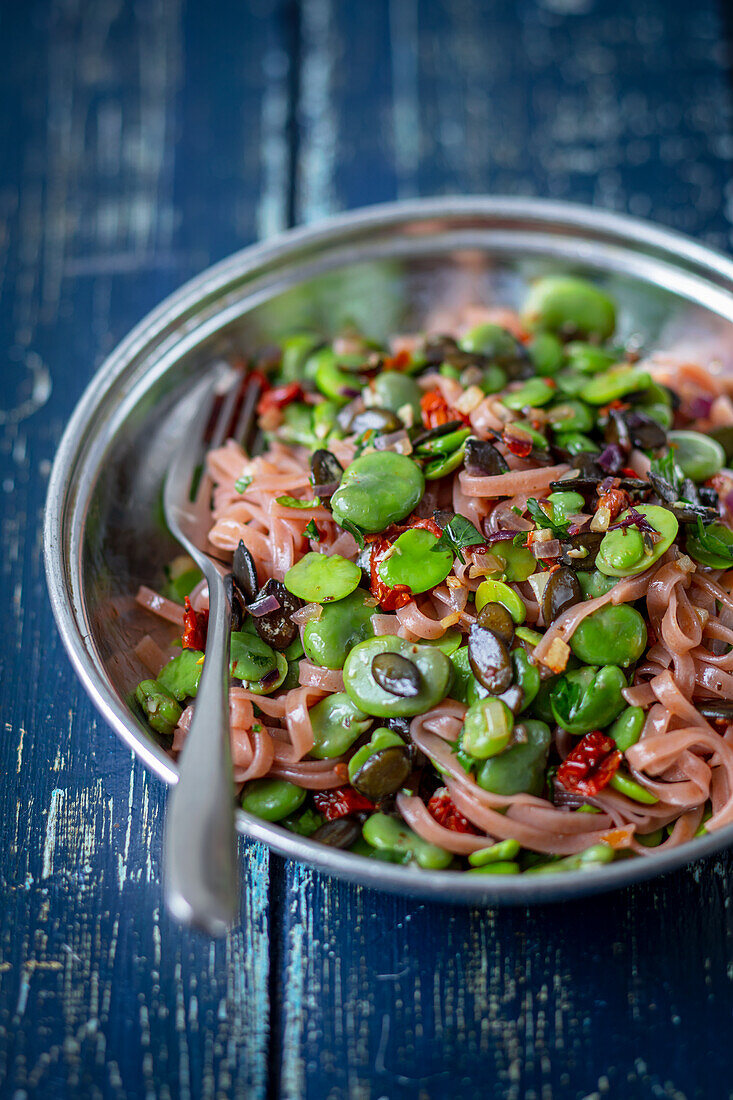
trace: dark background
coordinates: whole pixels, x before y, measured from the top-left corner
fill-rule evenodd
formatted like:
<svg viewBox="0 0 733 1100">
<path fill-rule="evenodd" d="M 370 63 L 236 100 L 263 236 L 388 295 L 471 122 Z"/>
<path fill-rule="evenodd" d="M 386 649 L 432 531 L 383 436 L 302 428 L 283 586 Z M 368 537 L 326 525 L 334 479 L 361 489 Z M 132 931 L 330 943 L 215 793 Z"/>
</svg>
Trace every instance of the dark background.
<svg viewBox="0 0 733 1100">
<path fill-rule="evenodd" d="M 173 927 L 161 906 L 160 855 L 165 790 L 102 725 L 76 682 L 51 621 L 42 574 L 40 520 L 51 460 L 65 422 L 95 368 L 135 322 L 185 279 L 250 241 L 340 209 L 414 195 L 479 192 L 552 196 L 647 216 L 731 251 L 733 130 L 726 0 L 496 0 L 353 0 L 3 0 L 0 9 L 0 494 L 3 635 L 0 656 L 0 1097 L 285 1098 L 313 1100 L 639 1098 L 732 1096 L 733 923 L 730 908 L 731 860 L 727 856 L 623 893 L 551 908 L 473 911 L 392 898 L 344 886 L 243 843 L 247 923 L 216 945 Z"/>
</svg>

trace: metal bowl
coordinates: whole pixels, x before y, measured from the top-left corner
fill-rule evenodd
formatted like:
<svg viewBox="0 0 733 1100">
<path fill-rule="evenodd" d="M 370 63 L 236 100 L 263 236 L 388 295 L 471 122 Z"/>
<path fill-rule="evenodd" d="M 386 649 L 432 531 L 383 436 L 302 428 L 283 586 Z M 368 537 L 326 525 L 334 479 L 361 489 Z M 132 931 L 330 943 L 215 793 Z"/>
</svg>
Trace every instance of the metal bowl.
<svg viewBox="0 0 733 1100">
<path fill-rule="evenodd" d="M 162 522 L 159 504 L 162 477 L 179 432 L 175 409 L 203 372 L 222 356 L 249 351 L 305 324 L 333 333 L 346 321 L 354 321 L 375 337 L 417 329 L 438 310 L 449 313 L 471 302 L 517 305 L 530 279 L 550 270 L 588 274 L 606 286 L 619 302 L 621 335 L 639 334 L 650 347 L 688 349 L 733 371 L 733 261 L 688 239 L 637 220 L 574 205 L 527 200 L 472 197 L 408 202 L 356 211 L 241 251 L 194 279 L 150 314 L 109 357 L 88 386 L 62 439 L 50 480 L 44 534 L 47 580 L 57 625 L 76 671 L 102 715 L 122 739 L 167 784 L 177 781 L 177 766 L 125 702 L 143 672 L 130 651 L 151 626 L 151 616 L 139 610 L 132 599 L 140 583 L 155 584 L 176 549 Z M 606 890 L 664 873 L 733 844 L 733 826 L 663 854 L 616 863 L 584 874 L 503 877 L 420 871 L 366 859 L 320 845 L 239 812 L 237 829 L 283 854 L 364 885 L 439 899 L 481 903 L 543 902 Z"/>
</svg>

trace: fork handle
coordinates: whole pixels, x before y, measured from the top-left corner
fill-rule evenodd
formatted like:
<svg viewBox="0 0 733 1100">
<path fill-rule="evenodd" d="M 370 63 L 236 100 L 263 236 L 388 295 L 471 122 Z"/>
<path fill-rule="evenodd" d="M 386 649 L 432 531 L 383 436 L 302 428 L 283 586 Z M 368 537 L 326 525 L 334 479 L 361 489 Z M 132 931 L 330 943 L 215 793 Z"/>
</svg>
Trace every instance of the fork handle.
<svg viewBox="0 0 733 1100">
<path fill-rule="evenodd" d="M 179 778 L 168 799 L 164 846 L 165 899 L 170 912 L 179 921 L 197 927 L 213 936 L 223 935 L 233 921 L 237 911 L 238 873 L 234 820 L 234 799 L 229 730 L 229 689 L 230 611 L 222 579 L 214 567 L 207 563 L 210 607 L 206 652 L 192 721 L 179 762 Z"/>
</svg>

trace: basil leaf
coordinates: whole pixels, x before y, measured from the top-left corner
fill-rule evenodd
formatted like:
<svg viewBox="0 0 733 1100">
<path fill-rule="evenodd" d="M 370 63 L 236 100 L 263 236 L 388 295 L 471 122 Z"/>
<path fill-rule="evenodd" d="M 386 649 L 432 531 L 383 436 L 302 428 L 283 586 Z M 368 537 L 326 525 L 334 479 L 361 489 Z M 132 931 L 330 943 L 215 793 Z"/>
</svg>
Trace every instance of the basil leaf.
<svg viewBox="0 0 733 1100">
<path fill-rule="evenodd" d="M 432 551 L 443 550 L 451 550 L 463 564 L 464 560 L 461 550 L 467 547 L 485 544 L 485 539 L 470 521 L 461 515 L 454 515 L 445 526 L 439 539 L 431 548 Z"/>
<path fill-rule="evenodd" d="M 714 530 L 715 524 L 704 527 L 701 517 L 697 517 L 697 524 L 696 537 L 702 548 L 714 555 L 729 559 L 733 562 L 733 545 L 726 542 L 717 535 Z"/>
<path fill-rule="evenodd" d="M 239 478 L 235 483 L 235 490 L 239 493 L 244 493 L 249 486 L 253 481 L 253 477 L 250 475 L 246 475 Z"/>
<path fill-rule="evenodd" d="M 348 520 L 343 520 L 340 524 L 341 528 L 351 534 L 354 538 L 359 548 L 363 549 L 365 545 L 364 533 L 355 524 Z"/>
<path fill-rule="evenodd" d="M 310 520 L 306 526 L 304 533 L 310 538 L 317 541 L 320 541 L 321 537 L 314 520 Z"/>
<path fill-rule="evenodd" d="M 283 506 L 301 509 L 309 509 L 319 507 L 321 503 L 319 498 L 315 497 L 310 500 L 304 500 L 285 495 L 276 497 L 276 502 Z"/>
<path fill-rule="evenodd" d="M 555 536 L 560 538 L 568 536 L 569 523 L 565 522 L 559 523 L 555 523 L 544 510 L 536 499 L 530 497 L 527 501 L 526 509 L 529 513 L 537 528 L 551 530 Z"/>
</svg>

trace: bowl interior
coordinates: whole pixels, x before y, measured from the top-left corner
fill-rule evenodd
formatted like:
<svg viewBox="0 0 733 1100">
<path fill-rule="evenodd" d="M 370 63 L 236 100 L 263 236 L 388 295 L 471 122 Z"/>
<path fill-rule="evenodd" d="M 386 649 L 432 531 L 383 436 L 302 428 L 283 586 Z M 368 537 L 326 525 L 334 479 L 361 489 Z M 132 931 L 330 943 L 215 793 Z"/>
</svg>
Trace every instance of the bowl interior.
<svg viewBox="0 0 733 1100">
<path fill-rule="evenodd" d="M 146 633 L 168 644 L 174 630 L 136 606 L 134 596 L 139 585 L 162 586 L 165 565 L 179 551 L 165 528 L 161 506 L 161 479 L 184 426 L 177 407 L 201 375 L 224 357 L 248 356 L 296 329 L 309 327 L 330 336 L 353 324 L 375 339 L 428 328 L 449 331 L 466 305 L 519 306 L 532 279 L 549 271 L 588 275 L 606 287 L 620 306 L 619 337 L 680 356 L 688 355 L 716 370 L 733 371 L 733 282 L 711 254 L 700 257 L 695 245 L 687 256 L 677 242 L 640 241 L 623 219 L 606 231 L 594 224 L 593 211 L 563 218 L 547 215 L 535 226 L 530 218 L 498 219 L 494 213 L 472 211 L 464 217 L 367 217 L 357 233 L 349 223 L 328 233 L 296 236 L 293 244 L 241 254 L 201 278 L 159 309 L 113 356 L 88 391 L 55 470 L 57 488 L 60 541 L 50 553 L 60 554 L 66 581 L 64 596 L 75 622 L 62 631 L 85 682 L 119 732 L 167 781 L 175 779 L 175 766 L 128 703 L 137 681 L 149 674 L 133 651 Z M 240 828 L 296 855 L 313 857 L 319 847 L 240 815 Z M 553 892 L 537 879 L 531 888 L 503 882 L 491 890 L 515 900 Z M 401 868 L 387 868 L 417 891 L 424 887 Z M 474 877 L 465 896 L 478 897 L 481 891 Z M 616 865 L 600 873 L 609 885 Z M 370 862 L 338 854 L 355 865 Z"/>
</svg>

